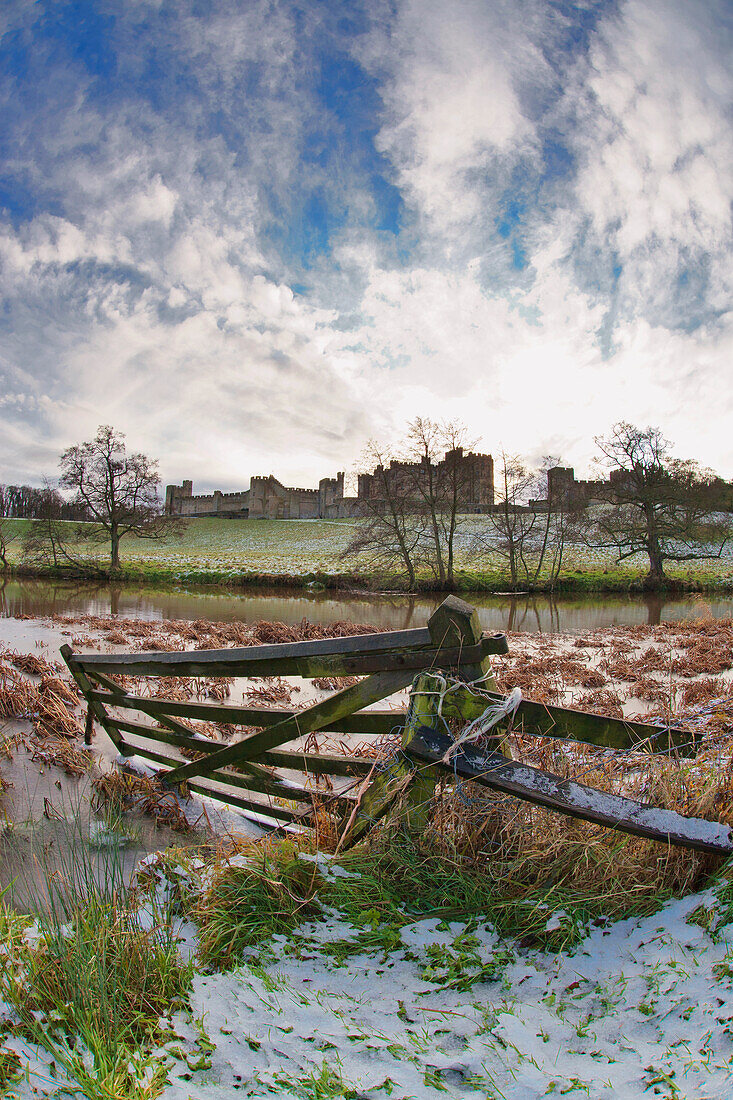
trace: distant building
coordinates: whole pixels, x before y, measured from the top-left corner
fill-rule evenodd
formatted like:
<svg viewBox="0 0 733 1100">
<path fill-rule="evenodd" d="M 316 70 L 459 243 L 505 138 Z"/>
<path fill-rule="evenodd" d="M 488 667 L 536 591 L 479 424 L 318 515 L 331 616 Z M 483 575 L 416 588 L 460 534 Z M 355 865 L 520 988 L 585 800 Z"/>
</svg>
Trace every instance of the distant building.
<svg viewBox="0 0 733 1100">
<path fill-rule="evenodd" d="M 443 459 L 431 466 L 437 484 L 455 472 L 461 511 L 474 513 L 490 511 L 494 503 L 494 467 L 492 455 L 465 453 L 460 447 L 446 453 Z M 385 479 L 391 490 L 407 499 L 420 497 L 420 488 L 425 488 L 430 467 L 427 458 L 420 462 L 412 463 L 393 460 L 387 468 L 380 466 L 371 474 L 361 474 L 358 478 L 358 500 L 377 500 L 384 494 Z"/>
<path fill-rule="evenodd" d="M 286 487 L 272 475 L 251 477 L 250 489 L 232 493 L 215 492 L 205 495 L 193 495 L 191 480 L 184 480 L 181 485 L 166 486 L 165 509 L 167 514 L 188 517 L 210 517 L 290 519 L 343 518 L 361 515 L 364 509 L 364 501 L 378 499 L 384 482 L 384 471 L 380 466 L 373 474 L 359 474 L 357 497 L 349 497 L 344 494 L 344 472 L 338 472 L 336 477 L 321 479 L 317 489 Z M 438 477 L 457 467 L 461 509 L 467 512 L 489 511 L 494 501 L 494 476 L 492 455 L 465 453 L 459 448 L 448 453 L 432 467 Z M 385 474 L 405 495 L 416 495 L 428 468 L 427 463 L 407 463 L 392 461 Z"/>
<path fill-rule="evenodd" d="M 231 493 L 216 491 L 207 495 L 193 495 L 191 480 L 186 480 L 180 485 L 168 485 L 166 489 L 165 510 L 167 514 L 188 517 L 210 517 L 288 519 L 341 518 L 356 514 L 357 505 L 356 498 L 344 497 L 344 472 L 339 472 L 335 478 L 322 478 L 317 489 L 286 487 L 274 475 L 252 477 L 249 489 Z"/>
</svg>

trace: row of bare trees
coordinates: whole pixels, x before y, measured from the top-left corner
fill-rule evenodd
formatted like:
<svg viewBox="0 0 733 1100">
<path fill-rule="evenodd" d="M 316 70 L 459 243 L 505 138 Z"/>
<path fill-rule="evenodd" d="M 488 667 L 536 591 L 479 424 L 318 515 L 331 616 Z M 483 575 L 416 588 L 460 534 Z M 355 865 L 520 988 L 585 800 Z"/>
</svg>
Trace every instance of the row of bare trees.
<svg viewBox="0 0 733 1100">
<path fill-rule="evenodd" d="M 84 520 L 89 518 L 84 506 L 73 500 L 68 502 L 58 490 L 46 485 L 40 488 L 26 485 L 0 485 L 0 516 L 10 518 L 36 519 L 47 518 L 70 520 Z"/>
<path fill-rule="evenodd" d="M 613 475 L 585 496 L 559 489 L 548 473 L 559 461 L 550 456 L 535 470 L 519 456 L 502 453 L 496 466 L 494 505 L 477 501 L 477 460 L 466 454 L 476 445 L 461 422 L 417 418 L 408 425 L 403 445 L 395 451 L 370 442 L 364 456 L 364 469 L 371 472 L 371 493 L 360 500 L 362 513 L 344 556 L 358 556 L 360 567 L 383 576 L 400 576 L 410 591 L 426 583 L 444 591 L 456 587 L 456 561 L 479 562 L 488 552 L 504 560 L 510 586 L 554 588 L 560 576 L 567 548 L 577 544 L 614 551 L 618 562 L 642 554 L 648 562 L 646 582 L 650 588 L 666 585 L 665 563 L 720 557 L 731 540 L 730 486 L 691 460 L 676 459 L 658 428 L 641 429 L 624 421 L 615 425 L 608 437 L 598 437 L 599 464 Z M 102 425 L 93 439 L 69 448 L 61 455 L 59 486 L 70 493 L 67 499 L 54 489 L 5 493 L 1 503 L 16 517 L 19 509 L 38 509 L 39 517 L 23 534 L 23 557 L 31 563 L 89 570 L 89 562 L 81 562 L 78 547 L 91 541 L 108 544 L 112 572 L 120 569 L 120 541 L 127 536 L 157 539 L 180 531 L 181 521 L 164 515 L 158 491 L 157 463 L 142 454 L 127 452 L 124 435 Z M 21 537 L 13 520 L 0 520 L 0 563 L 7 569 L 9 541 Z M 468 522 L 467 503 L 480 504 L 481 515 Z M 68 517 L 84 517 L 85 523 L 73 523 Z"/>
<path fill-rule="evenodd" d="M 417 419 L 409 423 L 403 445 L 391 451 L 371 441 L 363 457 L 363 469 L 373 469 L 377 491 L 360 503 L 364 515 L 343 555 L 355 557 L 371 571 L 399 575 L 411 591 L 427 580 L 436 588 L 449 589 L 455 587 L 457 550 L 460 545 L 464 562 L 479 561 L 488 553 L 503 560 L 511 588 L 555 588 L 570 544 L 612 551 L 619 562 L 641 554 L 648 562 L 645 586 L 653 588 L 668 584 L 664 563 L 721 557 L 732 536 L 730 509 L 721 511 L 721 480 L 693 461 L 673 458 L 670 444 L 656 427 L 643 429 L 622 421 L 607 436 L 597 438 L 599 468 L 615 472 L 611 481 L 600 480 L 595 491 L 577 495 L 560 490 L 548 473 L 560 460 L 548 455 L 539 468 L 533 468 L 520 456 L 502 452 L 496 465 L 494 505 L 472 520 L 466 514 L 471 466 L 463 461 L 462 450 L 475 446 L 462 423 Z"/>
</svg>

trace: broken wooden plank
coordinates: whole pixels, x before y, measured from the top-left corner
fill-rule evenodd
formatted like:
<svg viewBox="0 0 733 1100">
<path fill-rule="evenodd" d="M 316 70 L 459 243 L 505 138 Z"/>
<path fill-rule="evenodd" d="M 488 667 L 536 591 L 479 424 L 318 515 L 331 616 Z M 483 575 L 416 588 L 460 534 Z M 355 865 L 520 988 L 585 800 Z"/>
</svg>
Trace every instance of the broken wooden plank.
<svg viewBox="0 0 733 1100">
<path fill-rule="evenodd" d="M 729 856 L 733 851 L 733 836 L 728 825 L 682 815 L 674 811 L 646 805 L 620 795 L 604 792 L 506 758 L 498 753 L 465 747 L 456 748 L 446 763 L 443 757 L 454 748 L 452 739 L 424 726 L 414 732 L 404 750 L 415 761 L 430 764 L 447 773 L 459 776 L 563 814 L 664 843 Z"/>
</svg>

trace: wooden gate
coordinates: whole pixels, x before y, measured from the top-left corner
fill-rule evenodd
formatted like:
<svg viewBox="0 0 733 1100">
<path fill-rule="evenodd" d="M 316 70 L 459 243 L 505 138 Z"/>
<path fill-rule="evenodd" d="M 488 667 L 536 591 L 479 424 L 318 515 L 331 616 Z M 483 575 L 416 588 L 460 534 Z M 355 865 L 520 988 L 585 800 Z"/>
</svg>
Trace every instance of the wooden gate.
<svg viewBox="0 0 733 1100">
<path fill-rule="evenodd" d="M 408 791 L 405 811 L 412 829 L 424 823 L 439 774 L 448 772 L 561 813 L 667 843 L 725 855 L 733 852 L 733 839 L 729 826 L 685 816 L 596 789 L 511 759 L 500 751 L 502 733 L 510 722 L 527 733 L 611 749 L 694 754 L 700 738 L 689 731 L 596 715 L 522 699 L 482 746 L 456 745 L 445 720 L 472 723 L 503 702 L 490 670 L 490 656 L 509 652 L 504 634 L 482 634 L 475 608 L 450 595 L 421 629 L 223 650 L 79 655 L 66 644 L 60 650 L 87 703 L 86 742 L 90 742 L 95 719 L 124 756 L 141 755 L 160 765 L 162 782 L 234 805 L 263 822 L 314 824 L 314 797 L 324 796 L 318 785 L 326 777 L 329 784 L 328 805 L 338 814 L 343 844 L 355 844 Z M 169 677 L 249 677 L 253 676 L 364 677 L 305 709 L 277 709 L 213 702 L 182 701 L 127 690 L 124 677 L 140 678 L 154 687 Z M 312 751 L 302 741 L 317 733 L 393 739 L 387 759 Z M 188 720 L 243 727 L 244 737 L 226 745 L 194 730 Z M 409 709 L 367 709 L 412 684 Z"/>
<path fill-rule="evenodd" d="M 307 824 L 312 815 L 313 777 L 365 777 L 373 770 L 374 758 L 304 751 L 302 739 L 316 732 L 346 734 L 362 738 L 402 735 L 405 710 L 364 710 L 409 686 L 418 670 L 446 666 L 470 681 L 489 673 L 489 656 L 508 652 L 504 634 L 483 635 L 475 609 L 452 595 L 431 615 L 426 628 L 280 644 L 207 651 L 77 654 L 67 645 L 61 647 L 62 654 L 87 703 L 86 739 L 90 742 L 95 719 L 124 756 L 141 755 L 160 765 L 162 780 L 171 787 L 185 783 L 189 790 L 224 801 L 259 817 Z M 208 702 L 178 701 L 127 690 L 123 677 L 142 678 L 154 687 L 169 677 L 365 677 L 304 710 L 278 709 Z M 256 729 L 228 746 L 202 736 L 186 724 L 188 719 Z M 352 794 L 336 792 L 328 799 L 341 813 L 350 813 L 355 802 Z"/>
</svg>

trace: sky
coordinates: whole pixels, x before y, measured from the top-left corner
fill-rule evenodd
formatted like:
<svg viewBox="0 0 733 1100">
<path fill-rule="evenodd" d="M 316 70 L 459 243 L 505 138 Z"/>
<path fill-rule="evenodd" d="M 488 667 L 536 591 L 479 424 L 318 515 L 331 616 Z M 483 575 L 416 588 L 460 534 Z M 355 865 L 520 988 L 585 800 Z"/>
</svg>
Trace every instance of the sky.
<svg viewBox="0 0 733 1100">
<path fill-rule="evenodd" d="M 287 484 L 308 486 L 356 463 L 369 438 L 396 444 L 413 417 L 460 418 L 483 451 L 555 456 L 580 474 L 593 473 L 594 439 L 620 420 L 660 427 L 679 453 L 733 478 L 731 199 L 733 195 L 733 0 L 202 0 L 3 0 L 0 15 L 0 482 L 37 484 L 56 473 L 59 453 L 109 423 L 126 434 L 129 448 L 158 458 L 163 484 L 192 477 L 195 491 L 245 487 L 251 474 L 274 473 Z"/>
</svg>

